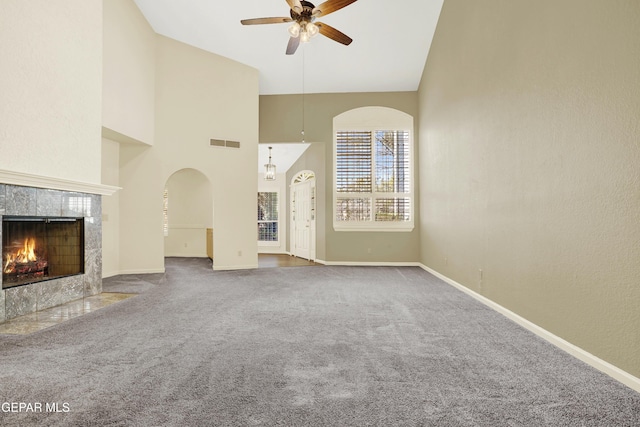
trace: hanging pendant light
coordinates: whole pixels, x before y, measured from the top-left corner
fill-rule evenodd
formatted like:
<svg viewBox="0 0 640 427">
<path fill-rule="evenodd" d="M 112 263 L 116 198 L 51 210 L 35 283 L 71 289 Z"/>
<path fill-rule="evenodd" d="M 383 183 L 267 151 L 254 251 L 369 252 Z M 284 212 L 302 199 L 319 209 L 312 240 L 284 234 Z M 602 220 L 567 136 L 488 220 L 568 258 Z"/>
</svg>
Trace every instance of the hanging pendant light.
<svg viewBox="0 0 640 427">
<path fill-rule="evenodd" d="M 268 147 L 269 151 L 269 160 L 268 164 L 265 164 L 265 170 L 264 179 L 270 181 L 272 181 L 276 179 L 276 165 L 272 164 L 271 155 L 271 153 L 272 147 Z"/>
</svg>

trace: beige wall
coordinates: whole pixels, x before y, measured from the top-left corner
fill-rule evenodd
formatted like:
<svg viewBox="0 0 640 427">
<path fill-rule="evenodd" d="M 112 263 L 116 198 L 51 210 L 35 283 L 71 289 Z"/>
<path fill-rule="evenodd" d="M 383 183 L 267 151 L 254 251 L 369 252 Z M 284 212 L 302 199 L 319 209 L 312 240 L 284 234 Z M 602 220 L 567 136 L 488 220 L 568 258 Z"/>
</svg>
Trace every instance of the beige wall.
<svg viewBox="0 0 640 427">
<path fill-rule="evenodd" d="M 137 144 L 122 144 L 120 155 L 120 184 L 123 188 L 120 195 L 120 247 L 120 263 L 122 272 L 163 271 L 162 194 L 166 182 L 173 173 L 184 168 L 192 168 L 204 174 L 212 185 L 214 212 L 213 216 L 215 269 L 257 267 L 257 249 L 255 217 L 257 185 L 258 93 L 258 74 L 257 70 L 227 59 L 186 45 L 162 36 L 157 36 L 156 46 L 155 138 L 153 147 Z M 209 146 L 210 138 L 241 141 L 241 148 L 237 149 Z M 144 251 L 139 250 L 140 242 L 144 242 Z"/>
<path fill-rule="evenodd" d="M 91 183 L 100 183 L 101 133 L 102 17 L 102 0 L 1 0 L 0 5 L 0 50 L 3 64 L 0 69 L 0 169 Z"/>
<path fill-rule="evenodd" d="M 640 285 L 640 228 L 637 221 L 640 210 L 640 157 L 638 117 L 640 110 L 640 3 L 636 1 L 563 0 L 524 1 L 488 0 L 476 2 L 446 0 L 420 86 L 420 139 L 422 263 L 500 304 L 566 340 L 636 376 L 640 376 Z"/>
<path fill-rule="evenodd" d="M 318 216 L 317 229 L 317 258 L 324 261 L 339 262 L 418 262 L 420 248 L 418 226 L 411 232 L 335 232 L 331 221 L 333 208 L 331 191 L 333 176 L 333 118 L 346 111 L 365 106 L 382 106 L 397 109 L 417 118 L 418 110 L 417 94 L 413 92 L 390 92 L 386 93 L 305 94 L 305 141 L 314 143 L 302 157 L 307 158 L 314 152 L 312 148 L 324 148 L 324 171 L 314 170 L 315 164 L 310 167 L 317 175 Z M 300 142 L 302 125 L 302 95 L 268 95 L 260 97 L 260 142 Z M 417 139 L 417 129 L 413 134 Z M 322 203 L 325 210 L 319 209 Z"/>
<path fill-rule="evenodd" d="M 155 96 L 155 33 L 135 4 L 133 0 L 109 0 L 104 2 L 103 20 L 104 24 L 104 34 L 103 93 L 102 126 L 121 135 L 149 144 L 153 144 Z"/>
<path fill-rule="evenodd" d="M 133 0 L 110 0 L 103 3 L 102 120 L 102 183 L 120 187 L 120 144 L 139 143 L 153 144 L 155 101 L 155 33 L 144 18 Z M 103 277 L 109 277 L 120 273 L 120 192 L 103 198 Z M 137 203 L 134 199 L 129 203 Z"/>
</svg>

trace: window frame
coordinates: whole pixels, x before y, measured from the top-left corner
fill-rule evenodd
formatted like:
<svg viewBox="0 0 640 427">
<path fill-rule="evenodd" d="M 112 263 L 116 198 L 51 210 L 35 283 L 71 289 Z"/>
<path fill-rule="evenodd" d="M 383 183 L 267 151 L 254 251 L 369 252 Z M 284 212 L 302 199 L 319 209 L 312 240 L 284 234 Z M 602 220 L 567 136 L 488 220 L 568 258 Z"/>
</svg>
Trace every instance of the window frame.
<svg viewBox="0 0 640 427">
<path fill-rule="evenodd" d="M 276 201 L 275 205 L 277 212 L 277 220 L 260 220 L 256 218 L 256 225 L 258 228 L 260 223 L 277 223 L 277 240 L 260 240 L 260 237 L 258 229 L 256 229 L 257 237 L 257 241 L 259 246 L 280 246 L 281 227 L 280 196 L 280 191 L 273 189 L 268 189 L 270 190 L 258 191 L 257 194 L 258 198 L 261 193 L 276 193 Z M 256 214 L 259 207 L 256 199 Z"/>
<path fill-rule="evenodd" d="M 169 211 L 168 213 L 169 207 L 169 192 L 167 187 L 165 187 L 163 191 L 163 233 L 164 237 L 168 237 L 169 235 Z"/>
<path fill-rule="evenodd" d="M 345 123 L 338 127 L 334 118 L 333 141 L 333 201 L 332 218 L 334 231 L 410 232 L 414 229 L 416 200 L 414 190 L 414 147 L 413 128 L 406 123 L 399 123 L 383 121 L 379 123 L 364 125 L 353 122 L 353 126 Z M 338 152 L 337 148 L 338 142 L 338 136 L 339 132 L 371 132 L 371 193 L 352 193 L 338 192 Z M 409 193 L 384 192 L 376 191 L 376 152 L 375 131 L 407 132 L 408 153 L 409 159 L 408 163 Z M 375 200 L 386 198 L 409 198 L 409 221 L 375 221 Z M 337 220 L 337 210 L 340 199 L 368 199 L 370 204 L 370 219 L 366 220 L 341 222 Z"/>
</svg>

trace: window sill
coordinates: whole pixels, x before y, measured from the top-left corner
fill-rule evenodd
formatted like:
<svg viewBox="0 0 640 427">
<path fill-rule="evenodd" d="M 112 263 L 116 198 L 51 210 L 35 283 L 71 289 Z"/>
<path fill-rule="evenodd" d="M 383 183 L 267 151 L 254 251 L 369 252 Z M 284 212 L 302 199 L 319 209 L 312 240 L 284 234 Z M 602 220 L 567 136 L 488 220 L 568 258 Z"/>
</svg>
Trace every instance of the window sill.
<svg viewBox="0 0 640 427">
<path fill-rule="evenodd" d="M 392 225 L 386 224 L 382 225 L 362 224 L 347 224 L 333 225 L 334 231 L 339 232 L 407 232 L 411 232 L 414 228 L 414 224 L 398 224 Z"/>
</svg>

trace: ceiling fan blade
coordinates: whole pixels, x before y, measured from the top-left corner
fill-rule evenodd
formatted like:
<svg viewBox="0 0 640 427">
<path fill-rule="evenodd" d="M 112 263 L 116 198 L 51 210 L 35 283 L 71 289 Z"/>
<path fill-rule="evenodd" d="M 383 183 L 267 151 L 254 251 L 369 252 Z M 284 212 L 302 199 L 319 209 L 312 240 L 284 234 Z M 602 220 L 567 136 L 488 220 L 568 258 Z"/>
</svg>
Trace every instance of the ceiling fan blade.
<svg viewBox="0 0 640 427">
<path fill-rule="evenodd" d="M 299 14 L 301 14 L 303 10 L 302 4 L 301 4 L 300 0 L 286 0 L 289 5 L 290 8 L 295 12 Z"/>
<path fill-rule="evenodd" d="M 283 23 L 292 22 L 292 19 L 288 17 L 270 17 L 266 18 L 261 18 L 245 19 L 240 21 L 242 25 L 251 25 L 266 24 L 270 24 Z"/>
<path fill-rule="evenodd" d="M 324 16 L 336 11 L 349 5 L 353 3 L 358 0 L 327 0 L 318 6 L 313 9 L 312 14 L 317 17 Z"/>
<path fill-rule="evenodd" d="M 318 26 L 320 34 L 321 34 L 337 42 L 341 43 L 345 45 L 349 45 L 353 40 L 349 37 L 343 33 L 336 29 L 326 24 L 320 22 L 316 22 L 317 27 Z"/>
<path fill-rule="evenodd" d="M 286 52 L 287 55 L 291 55 L 295 53 L 300 43 L 300 37 L 290 37 L 287 47 Z"/>
</svg>

